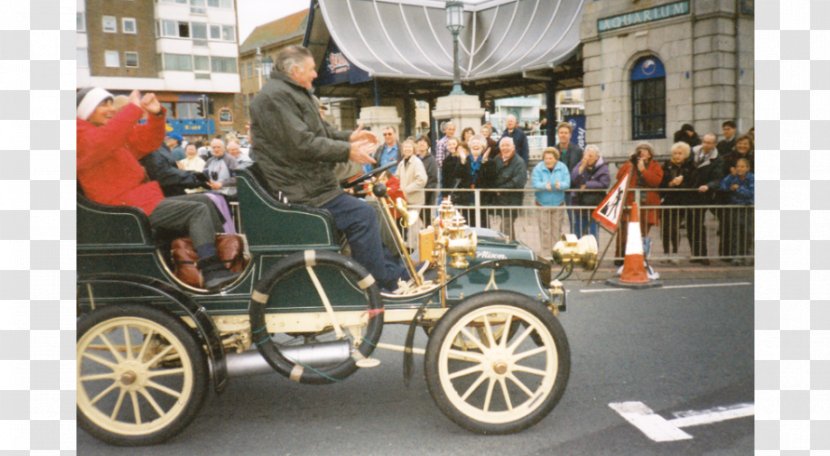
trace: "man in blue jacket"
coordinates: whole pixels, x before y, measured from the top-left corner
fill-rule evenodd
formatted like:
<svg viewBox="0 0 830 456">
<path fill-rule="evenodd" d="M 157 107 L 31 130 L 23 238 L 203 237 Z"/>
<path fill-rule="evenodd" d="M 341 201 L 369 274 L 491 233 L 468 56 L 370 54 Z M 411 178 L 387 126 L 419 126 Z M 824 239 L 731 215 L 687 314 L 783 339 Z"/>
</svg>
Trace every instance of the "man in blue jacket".
<svg viewBox="0 0 830 456">
<path fill-rule="evenodd" d="M 535 194 L 535 205 L 545 207 L 541 211 L 539 229 L 541 240 L 542 256 L 550 257 L 553 244 L 559 239 L 562 233 L 562 228 L 565 223 L 565 190 L 570 189 L 570 173 L 565 164 L 559 160 L 560 156 L 559 152 L 556 148 L 548 147 L 543 152 L 543 160 L 534 167 L 531 178 L 532 187 L 537 190 Z"/>
</svg>

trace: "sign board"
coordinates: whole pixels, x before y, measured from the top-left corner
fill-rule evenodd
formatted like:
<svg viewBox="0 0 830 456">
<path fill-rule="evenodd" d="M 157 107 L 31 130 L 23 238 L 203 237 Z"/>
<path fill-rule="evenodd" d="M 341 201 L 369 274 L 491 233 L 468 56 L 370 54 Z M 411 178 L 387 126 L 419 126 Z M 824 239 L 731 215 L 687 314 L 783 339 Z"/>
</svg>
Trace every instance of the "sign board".
<svg viewBox="0 0 830 456">
<path fill-rule="evenodd" d="M 610 232 L 616 232 L 624 208 L 627 190 L 628 190 L 630 173 L 626 173 L 612 188 L 606 196 L 594 210 L 591 217 Z"/>
<path fill-rule="evenodd" d="M 570 143 L 577 145 L 584 150 L 585 146 L 587 145 L 586 136 L 586 121 L 584 115 L 576 115 L 572 116 L 567 116 L 563 119 L 572 125 L 573 130 Z"/>
<path fill-rule="evenodd" d="M 202 135 L 206 135 L 207 136 L 215 134 L 216 129 L 215 128 L 214 119 L 176 119 L 167 118 L 166 132 L 174 132 L 183 136 Z"/>
<path fill-rule="evenodd" d="M 371 79 L 367 73 L 351 63 L 339 49 L 337 45 L 331 40 L 324 56 L 323 62 L 318 70 L 319 75 L 314 84 L 317 86 L 323 86 L 346 83 L 353 84 L 367 81 Z"/>
<path fill-rule="evenodd" d="M 220 123 L 226 124 L 228 123 L 232 123 L 233 121 L 232 111 L 228 108 L 224 107 L 219 110 L 219 119 Z"/>
<path fill-rule="evenodd" d="M 689 0 L 684 0 L 650 8 L 613 16 L 598 19 L 597 24 L 597 29 L 599 33 L 666 19 L 673 17 L 690 14 L 690 4 Z"/>
</svg>

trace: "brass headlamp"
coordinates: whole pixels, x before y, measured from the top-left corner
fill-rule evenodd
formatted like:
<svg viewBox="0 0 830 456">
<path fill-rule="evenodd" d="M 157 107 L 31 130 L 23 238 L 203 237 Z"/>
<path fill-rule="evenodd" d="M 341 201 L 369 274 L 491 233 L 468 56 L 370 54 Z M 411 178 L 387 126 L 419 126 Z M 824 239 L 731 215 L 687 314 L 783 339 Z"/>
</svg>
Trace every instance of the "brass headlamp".
<svg viewBox="0 0 830 456">
<path fill-rule="evenodd" d="M 563 234 L 560 240 L 556 242 L 552 249 L 552 259 L 558 264 L 572 267 L 582 265 L 585 270 L 592 270 L 596 266 L 598 255 L 598 245 L 596 239 L 593 235 L 586 235 L 579 239 L 573 234 Z"/>
</svg>

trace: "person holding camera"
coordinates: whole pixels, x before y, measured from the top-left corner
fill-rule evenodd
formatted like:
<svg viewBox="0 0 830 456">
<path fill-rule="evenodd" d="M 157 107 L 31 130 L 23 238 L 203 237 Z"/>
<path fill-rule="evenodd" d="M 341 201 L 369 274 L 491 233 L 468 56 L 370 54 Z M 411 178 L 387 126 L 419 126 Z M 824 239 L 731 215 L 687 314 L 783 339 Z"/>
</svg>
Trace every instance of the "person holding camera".
<svg viewBox="0 0 830 456">
<path fill-rule="evenodd" d="M 618 181 L 628 175 L 630 180 L 625 205 L 630 206 L 634 201 L 637 189 L 659 189 L 663 179 L 663 170 L 659 163 L 653 159 L 654 155 L 654 148 L 650 143 L 642 142 L 637 145 L 634 152 L 626 163 L 620 167 L 616 177 Z M 641 209 L 640 220 L 641 235 L 644 241 L 644 252 L 647 257 L 650 247 L 650 239 L 648 235 L 650 228 L 658 224 L 659 216 L 657 209 Z M 625 212 L 620 222 L 619 233 L 616 243 L 616 256 L 622 258 L 625 254 L 625 246 L 627 238 L 627 230 L 630 214 Z M 638 203 L 641 207 L 659 206 L 661 202 L 660 192 L 655 191 L 641 191 Z M 616 260 L 615 265 L 621 265 L 623 260 Z"/>
</svg>

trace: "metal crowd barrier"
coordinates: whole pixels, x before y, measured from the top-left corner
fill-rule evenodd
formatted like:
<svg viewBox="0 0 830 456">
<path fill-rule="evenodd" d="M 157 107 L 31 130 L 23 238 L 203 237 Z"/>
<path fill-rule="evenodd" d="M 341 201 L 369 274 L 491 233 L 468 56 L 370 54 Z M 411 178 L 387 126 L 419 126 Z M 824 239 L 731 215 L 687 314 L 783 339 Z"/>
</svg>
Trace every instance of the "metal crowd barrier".
<svg viewBox="0 0 830 456">
<path fill-rule="evenodd" d="M 705 262 L 719 261 L 739 265 L 751 265 L 754 257 L 754 206 L 724 204 L 648 206 L 643 203 L 640 207 L 641 229 L 648 229 L 645 243 L 652 261 L 678 264 L 682 261 Z M 551 215 L 558 211 L 564 219 L 560 233 L 597 234 L 601 253 L 613 235 L 597 225 L 592 226 L 591 214 L 596 206 L 563 205 L 556 207 L 536 206 L 534 196 L 535 190 L 440 189 L 427 192 L 446 196 L 465 192 L 472 193 L 471 205 L 458 207 L 471 227 L 489 228 L 503 233 L 513 240 L 518 240 L 528 245 L 540 256 L 549 257 L 551 253 L 542 237 L 547 231 Z M 523 192 L 522 206 L 499 206 L 487 204 L 488 196 L 498 192 Z M 620 246 L 611 245 L 604 260 L 623 260 L 625 240 L 620 232 L 614 241 Z M 437 214 L 437 204 L 409 207 L 417 210 L 425 227 Z M 662 192 L 697 194 L 697 190 L 658 189 Z M 632 189 L 636 200 L 643 201 L 640 197 L 646 190 Z M 565 192 L 572 195 L 586 190 L 569 190 Z M 652 214 L 656 214 L 657 224 L 650 223 Z M 558 233 L 550 233 L 551 238 L 558 238 Z M 595 191 L 605 194 L 608 189 Z"/>
</svg>

